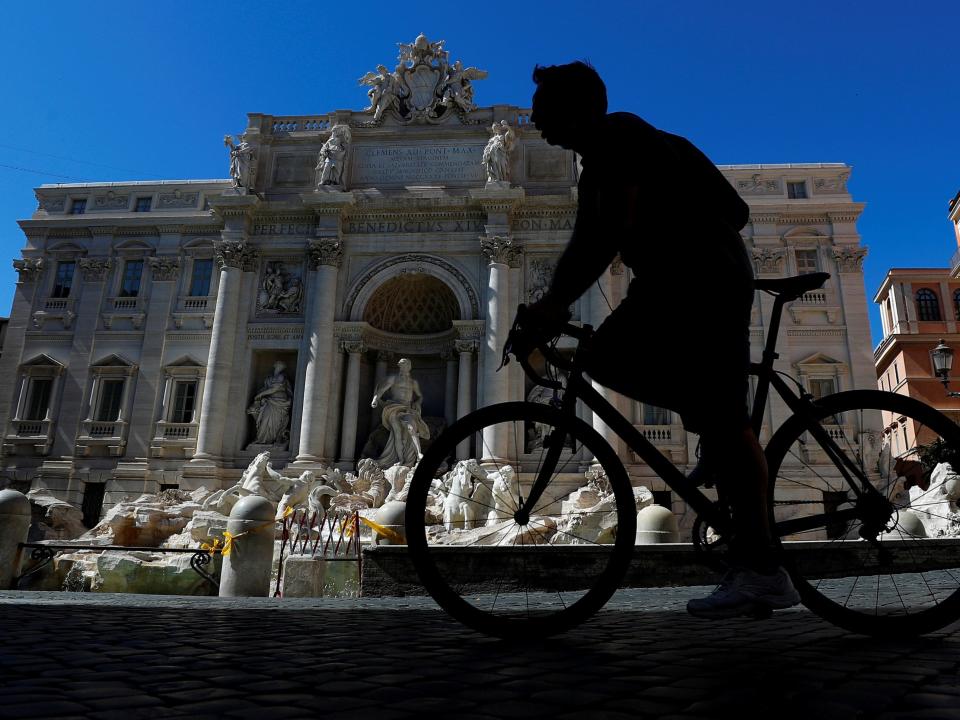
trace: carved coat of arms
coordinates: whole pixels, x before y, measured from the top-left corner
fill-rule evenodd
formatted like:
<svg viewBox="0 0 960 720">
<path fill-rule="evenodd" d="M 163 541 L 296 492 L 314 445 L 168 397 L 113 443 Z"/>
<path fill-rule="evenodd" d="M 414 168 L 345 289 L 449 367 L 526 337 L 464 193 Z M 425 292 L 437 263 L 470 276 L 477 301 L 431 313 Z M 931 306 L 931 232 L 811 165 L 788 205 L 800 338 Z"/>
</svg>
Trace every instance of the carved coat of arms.
<svg viewBox="0 0 960 720">
<path fill-rule="evenodd" d="M 462 114 L 474 110 L 472 81 L 487 77 L 488 72 L 472 67 L 464 68 L 459 60 L 451 65 L 448 51 L 443 48 L 445 41 L 431 42 L 421 33 L 412 44 L 398 43 L 400 51 L 396 69 L 391 72 L 383 64 L 360 78 L 359 83 L 368 86 L 369 106 L 364 110 L 373 114 L 375 122 L 380 122 L 385 112 L 392 111 L 402 122 L 430 122 L 438 120 L 451 111 Z"/>
</svg>

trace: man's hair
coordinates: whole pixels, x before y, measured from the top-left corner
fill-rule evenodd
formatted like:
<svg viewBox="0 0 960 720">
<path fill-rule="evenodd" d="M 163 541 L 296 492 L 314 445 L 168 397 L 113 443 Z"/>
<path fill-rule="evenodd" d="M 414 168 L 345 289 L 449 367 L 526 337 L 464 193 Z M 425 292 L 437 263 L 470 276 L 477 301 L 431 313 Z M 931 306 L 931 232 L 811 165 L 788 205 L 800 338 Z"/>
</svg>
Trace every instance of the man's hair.
<svg viewBox="0 0 960 720">
<path fill-rule="evenodd" d="M 576 104 L 584 106 L 589 110 L 601 115 L 607 113 L 607 97 L 605 84 L 597 72 L 588 62 L 576 61 L 565 65 L 542 66 L 538 65 L 533 69 L 533 82 L 538 86 L 538 90 L 543 90 L 553 98 L 561 94 L 568 95 Z"/>
</svg>

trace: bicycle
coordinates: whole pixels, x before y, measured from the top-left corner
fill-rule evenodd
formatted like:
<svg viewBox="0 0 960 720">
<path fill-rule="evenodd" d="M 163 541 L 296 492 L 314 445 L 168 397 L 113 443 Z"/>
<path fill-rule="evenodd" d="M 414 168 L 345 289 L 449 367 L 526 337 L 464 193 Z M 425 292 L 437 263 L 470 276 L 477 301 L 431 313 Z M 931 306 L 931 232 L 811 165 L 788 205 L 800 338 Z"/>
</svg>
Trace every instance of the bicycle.
<svg viewBox="0 0 960 720">
<path fill-rule="evenodd" d="M 445 611 L 473 629 L 499 637 L 547 636 L 577 625 L 597 611 L 616 591 L 632 559 L 638 505 L 624 465 L 606 439 L 576 414 L 579 401 L 598 417 L 696 513 L 692 543 L 705 562 L 712 563 L 731 536 L 730 509 L 721 492 L 714 500 L 685 475 L 584 379 L 578 362 L 579 349 L 589 343 L 593 328 L 566 323 L 561 334 L 579 341 L 568 359 L 555 338 L 530 339 L 523 331 L 522 307 L 504 348 L 504 363 L 514 354 L 531 381 L 553 391 L 551 403 L 509 402 L 478 409 L 450 425 L 424 454 L 409 487 L 405 524 L 410 557 L 424 586 Z M 759 437 L 771 387 L 793 414 L 775 430 L 765 449 L 770 476 L 771 523 L 782 549 L 783 562 L 808 609 L 834 624 L 861 634 L 917 634 L 934 630 L 960 618 L 960 581 L 944 544 L 960 541 L 916 538 L 903 501 L 905 489 L 897 471 L 937 440 L 952 452 L 960 450 L 960 427 L 940 412 L 910 397 L 877 390 L 852 390 L 815 399 L 797 380 L 775 369 L 777 335 L 784 305 L 822 286 L 830 275 L 818 273 L 756 282 L 756 288 L 775 297 L 767 340 L 759 363 L 750 364 L 755 387 L 750 420 Z M 543 356 L 545 372 L 537 372 L 529 358 L 535 349 Z M 449 489 L 436 479 L 452 469 Z M 584 470 L 592 479 L 583 490 Z M 927 511 L 911 507 L 915 518 Z M 567 373 L 562 382 L 553 367 Z"/>
</svg>

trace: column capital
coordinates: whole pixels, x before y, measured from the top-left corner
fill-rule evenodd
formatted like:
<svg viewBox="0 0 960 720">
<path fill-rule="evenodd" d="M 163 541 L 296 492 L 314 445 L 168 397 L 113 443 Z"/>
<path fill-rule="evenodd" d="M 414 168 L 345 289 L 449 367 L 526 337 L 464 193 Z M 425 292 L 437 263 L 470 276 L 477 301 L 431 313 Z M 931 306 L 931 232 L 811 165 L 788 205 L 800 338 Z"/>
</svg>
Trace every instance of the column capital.
<svg viewBox="0 0 960 720">
<path fill-rule="evenodd" d="M 20 282 L 30 282 L 36 280 L 42 272 L 44 265 L 44 258 L 25 258 L 23 259 L 17 259 L 13 260 L 13 266 L 18 273 Z"/>
<path fill-rule="evenodd" d="M 753 258 L 756 264 L 758 273 L 770 273 L 775 274 L 782 273 L 785 256 L 785 252 L 784 248 L 760 246 L 752 249 Z"/>
<path fill-rule="evenodd" d="M 229 267 L 242 269 L 244 271 L 252 271 L 256 269 L 256 265 L 259 255 L 258 249 L 244 242 L 231 240 L 217 240 L 213 242 L 216 259 L 222 270 Z"/>
<path fill-rule="evenodd" d="M 867 248 L 859 246 L 836 246 L 832 248 L 833 256 L 838 266 L 839 271 L 847 273 L 852 272 L 861 272 L 863 261 L 867 254 Z"/>
<path fill-rule="evenodd" d="M 511 263 L 520 251 L 519 247 L 514 246 L 512 239 L 506 236 L 480 236 L 481 253 L 489 259 L 491 264 L 507 264 Z"/>
<path fill-rule="evenodd" d="M 476 340 L 468 339 L 458 339 L 454 341 L 454 348 L 456 352 L 462 355 L 465 354 L 471 354 L 478 350 L 478 343 Z"/>
<path fill-rule="evenodd" d="M 84 281 L 101 281 L 105 279 L 106 274 L 112 266 L 112 259 L 105 257 L 99 257 L 97 258 L 82 258 L 78 260 L 78 265 Z"/>
<path fill-rule="evenodd" d="M 172 281 L 178 278 L 181 265 L 181 260 L 179 256 L 161 256 L 159 257 L 149 257 L 148 261 L 151 271 L 151 277 L 153 281 Z"/>
<path fill-rule="evenodd" d="M 310 242 L 308 246 L 309 265 L 311 270 L 316 270 L 323 265 L 331 266 L 337 268 L 341 267 L 343 255 L 342 243 L 338 238 L 330 237 L 325 237 Z"/>
<path fill-rule="evenodd" d="M 342 351 L 349 354 L 359 354 L 364 352 L 368 349 L 362 339 L 351 339 L 349 340 L 340 340 L 340 346 Z"/>
</svg>

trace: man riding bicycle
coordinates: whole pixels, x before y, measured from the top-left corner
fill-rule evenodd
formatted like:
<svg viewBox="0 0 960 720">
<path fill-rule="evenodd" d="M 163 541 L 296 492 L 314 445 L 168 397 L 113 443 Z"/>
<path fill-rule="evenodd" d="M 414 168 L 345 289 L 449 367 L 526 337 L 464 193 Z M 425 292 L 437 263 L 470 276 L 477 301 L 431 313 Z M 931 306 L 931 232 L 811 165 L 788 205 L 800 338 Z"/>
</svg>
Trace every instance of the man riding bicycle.
<svg viewBox="0 0 960 720">
<path fill-rule="evenodd" d="M 750 312 L 753 299 L 753 272 L 739 230 L 747 223 L 750 209 L 711 161 L 685 138 L 656 129 L 633 113 L 607 113 L 606 87 L 595 70 L 583 62 L 535 68 L 532 121 L 547 142 L 579 153 L 583 168 L 578 185 L 578 211 L 574 232 L 558 263 L 547 295 L 530 307 L 526 322 L 547 331 L 569 318 L 569 307 L 603 274 L 617 255 L 634 272 L 627 296 L 599 327 L 581 357 L 587 373 L 597 382 L 634 399 L 678 412 L 687 430 L 701 435 L 701 460 L 691 476 L 719 482 L 730 500 L 735 530 L 730 544 L 733 568 L 710 596 L 688 602 L 688 611 L 698 617 L 721 618 L 752 614 L 759 608 L 784 608 L 799 604 L 799 596 L 778 560 L 769 525 L 766 464 L 746 410 Z M 637 353 L 625 352 L 625 338 L 640 339 L 641 334 L 655 340 Z M 711 352 L 709 367 L 684 349 L 692 341 Z"/>
</svg>

